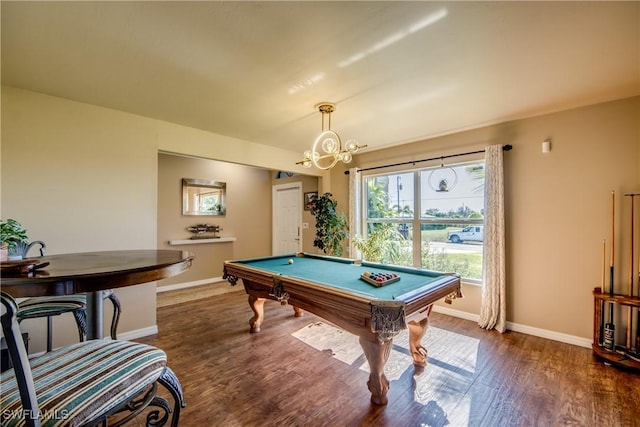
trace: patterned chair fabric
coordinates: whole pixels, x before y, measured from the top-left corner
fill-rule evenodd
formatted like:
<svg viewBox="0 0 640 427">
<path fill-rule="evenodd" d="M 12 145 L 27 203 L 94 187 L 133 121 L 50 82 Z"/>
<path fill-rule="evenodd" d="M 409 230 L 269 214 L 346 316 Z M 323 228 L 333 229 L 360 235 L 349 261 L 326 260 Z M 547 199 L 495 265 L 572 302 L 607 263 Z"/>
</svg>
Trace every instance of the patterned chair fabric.
<svg viewBox="0 0 640 427">
<path fill-rule="evenodd" d="M 19 303 L 18 320 L 32 318 L 36 318 L 54 315 L 63 312 L 70 312 L 75 310 L 84 308 L 86 304 L 86 296 L 82 295 L 71 295 L 67 296 L 58 296 L 36 297 L 29 298 Z"/>
<path fill-rule="evenodd" d="M 35 297 L 29 298 L 19 303 L 17 315 L 18 322 L 24 321 L 22 320 L 47 317 L 47 351 L 52 351 L 52 317 L 66 313 L 71 312 L 74 316 L 78 330 L 79 337 L 79 341 L 84 341 L 87 334 L 86 307 L 86 294 L 76 294 L 78 295 Z M 113 315 L 110 330 L 111 338 L 117 340 L 117 328 L 119 321 L 121 310 L 120 301 L 112 290 L 107 290 L 103 292 L 103 298 L 111 301 L 113 305 Z"/>
<path fill-rule="evenodd" d="M 29 360 L 40 412 L 51 419 L 42 419 L 42 424 L 47 426 L 64 425 L 82 425 L 102 418 L 106 415 L 114 413 L 160 377 L 166 365 L 166 356 L 163 351 L 146 345 L 125 341 L 92 340 L 67 346 L 44 354 Z M 14 371 L 9 369 L 0 375 L 0 411 L 7 419 L 3 420 L 2 426 L 20 426 L 24 420 L 7 415 L 21 413 L 22 405 Z"/>
<path fill-rule="evenodd" d="M 136 415 L 150 403 L 163 407 L 169 412 L 168 404 L 156 404 L 159 397 L 155 395 L 156 381 L 166 377 L 166 354 L 161 350 L 151 346 L 126 341 L 94 340 L 63 347 L 29 359 L 20 333 L 16 316 L 17 304 L 11 296 L 0 292 L 5 310 L 1 317 L 2 327 L 14 368 L 0 374 L 0 414 L 2 426 L 76 426 L 101 422 L 111 415 L 124 409 L 132 409 L 126 405 L 136 399 L 135 410 Z M 31 414 L 39 414 L 38 419 L 30 419 Z M 146 396 L 139 401 L 141 394 Z"/>
</svg>

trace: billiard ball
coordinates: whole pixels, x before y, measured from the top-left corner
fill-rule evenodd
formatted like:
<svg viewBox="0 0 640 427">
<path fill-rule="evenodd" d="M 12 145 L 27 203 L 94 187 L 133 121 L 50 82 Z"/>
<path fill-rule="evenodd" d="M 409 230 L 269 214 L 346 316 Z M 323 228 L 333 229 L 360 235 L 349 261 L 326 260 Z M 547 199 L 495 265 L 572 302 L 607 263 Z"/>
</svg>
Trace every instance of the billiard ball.
<svg viewBox="0 0 640 427">
<path fill-rule="evenodd" d="M 293 259 L 289 259 L 288 262 L 288 264 L 293 264 L 294 263 Z"/>
</svg>

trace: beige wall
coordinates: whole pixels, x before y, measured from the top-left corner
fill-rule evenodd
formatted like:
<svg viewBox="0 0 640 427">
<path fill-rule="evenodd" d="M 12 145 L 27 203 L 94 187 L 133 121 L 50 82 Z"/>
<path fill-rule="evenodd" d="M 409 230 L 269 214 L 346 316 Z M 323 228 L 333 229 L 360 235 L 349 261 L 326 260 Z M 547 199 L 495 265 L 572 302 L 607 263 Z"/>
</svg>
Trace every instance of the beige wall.
<svg viewBox="0 0 640 427">
<path fill-rule="evenodd" d="M 271 171 L 264 169 L 211 160 L 164 154 L 158 154 L 158 226 L 157 230 L 158 248 L 188 250 L 197 255 L 192 268 L 183 274 L 157 282 L 159 286 L 213 279 L 213 283 L 222 277 L 223 262 L 227 260 L 261 256 L 271 253 L 271 226 L 272 222 L 271 199 Z M 181 182 L 182 178 L 207 179 L 226 182 L 227 188 L 226 198 L 227 212 L 225 216 L 182 216 L 182 197 Z M 168 244 L 169 240 L 189 239 L 191 235 L 185 228 L 197 224 L 208 224 L 222 226 L 221 237 L 237 237 L 236 242 L 174 246 Z M 220 283 L 221 288 L 229 287 L 228 283 Z"/>
<path fill-rule="evenodd" d="M 356 166 L 365 167 L 422 159 L 481 149 L 490 144 L 513 144 L 513 150 L 505 153 L 508 320 L 514 324 L 590 339 L 593 313 L 592 289 L 600 284 L 602 272 L 602 239 L 611 240 L 611 190 L 616 191 L 616 254 L 617 284 L 625 278 L 624 291 L 628 290 L 630 230 L 630 201 L 622 194 L 640 191 L 640 98 L 636 97 L 488 127 L 397 147 L 358 155 Z M 454 302 L 452 308 L 478 315 L 480 304 L 480 288 L 473 285 L 464 285 L 465 298 Z M 347 179 L 341 168 L 332 170 L 332 188 L 341 206 L 348 206 Z M 548 138 L 552 139 L 552 151 L 546 155 L 541 152 L 541 143 Z"/>
<path fill-rule="evenodd" d="M 2 218 L 15 218 L 27 228 L 30 240 L 45 240 L 49 254 L 124 249 L 151 249 L 156 247 L 156 205 L 157 133 L 155 121 L 120 112 L 10 88 L 2 88 L 2 142 L 1 163 L 2 185 Z M 116 290 L 124 304 L 120 331 L 144 329 L 155 325 L 156 314 L 155 285 L 148 284 Z M 54 319 L 55 328 L 54 345 L 78 341 L 71 315 Z M 23 327 L 32 337 L 30 349 L 37 351 L 44 350 L 46 321 L 42 319 L 23 321 Z"/>
</svg>

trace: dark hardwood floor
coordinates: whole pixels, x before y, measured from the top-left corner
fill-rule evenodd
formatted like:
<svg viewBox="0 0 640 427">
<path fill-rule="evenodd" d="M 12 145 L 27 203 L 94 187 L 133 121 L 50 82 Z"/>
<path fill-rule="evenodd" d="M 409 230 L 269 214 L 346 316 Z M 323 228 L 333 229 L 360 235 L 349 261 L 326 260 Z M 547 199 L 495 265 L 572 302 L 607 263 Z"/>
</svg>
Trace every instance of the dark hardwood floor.
<svg viewBox="0 0 640 427">
<path fill-rule="evenodd" d="M 416 376 L 402 336 L 397 336 L 388 366 L 390 385 L 388 406 L 378 407 L 370 404 L 365 360 L 352 336 L 338 333 L 329 343 L 337 348 L 314 347 L 293 334 L 324 321 L 308 313 L 296 319 L 290 307 L 269 301 L 265 306 L 266 319 L 259 334 L 248 333 L 248 319 L 252 316 L 243 291 L 158 308 L 159 335 L 138 340 L 160 347 L 167 352 L 170 365 L 181 381 L 187 405 L 181 416 L 181 426 L 463 426 L 640 426 L 640 375 L 606 366 L 592 356 L 592 350 L 513 332 L 503 334 L 478 328 L 475 323 L 435 313 L 431 315 L 430 329 L 424 341 L 429 351 L 429 366 Z"/>
</svg>

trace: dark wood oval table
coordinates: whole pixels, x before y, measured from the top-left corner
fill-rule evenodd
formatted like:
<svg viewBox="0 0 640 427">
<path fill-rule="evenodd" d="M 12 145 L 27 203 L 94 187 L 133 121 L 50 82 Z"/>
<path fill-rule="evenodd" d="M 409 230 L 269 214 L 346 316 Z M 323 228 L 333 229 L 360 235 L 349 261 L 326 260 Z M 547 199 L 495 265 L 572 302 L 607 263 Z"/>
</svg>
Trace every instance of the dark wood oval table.
<svg viewBox="0 0 640 427">
<path fill-rule="evenodd" d="M 16 298 L 26 297 L 66 295 L 87 293 L 87 339 L 103 339 L 103 321 L 102 290 L 136 285 L 158 280 L 179 274 L 190 268 L 195 256 L 189 252 L 176 250 L 121 250 L 116 251 L 90 252 L 53 255 L 35 258 L 40 264 L 49 262 L 47 266 L 26 274 L 11 274 L 3 271 L 0 281 L 0 289 Z"/>
</svg>

